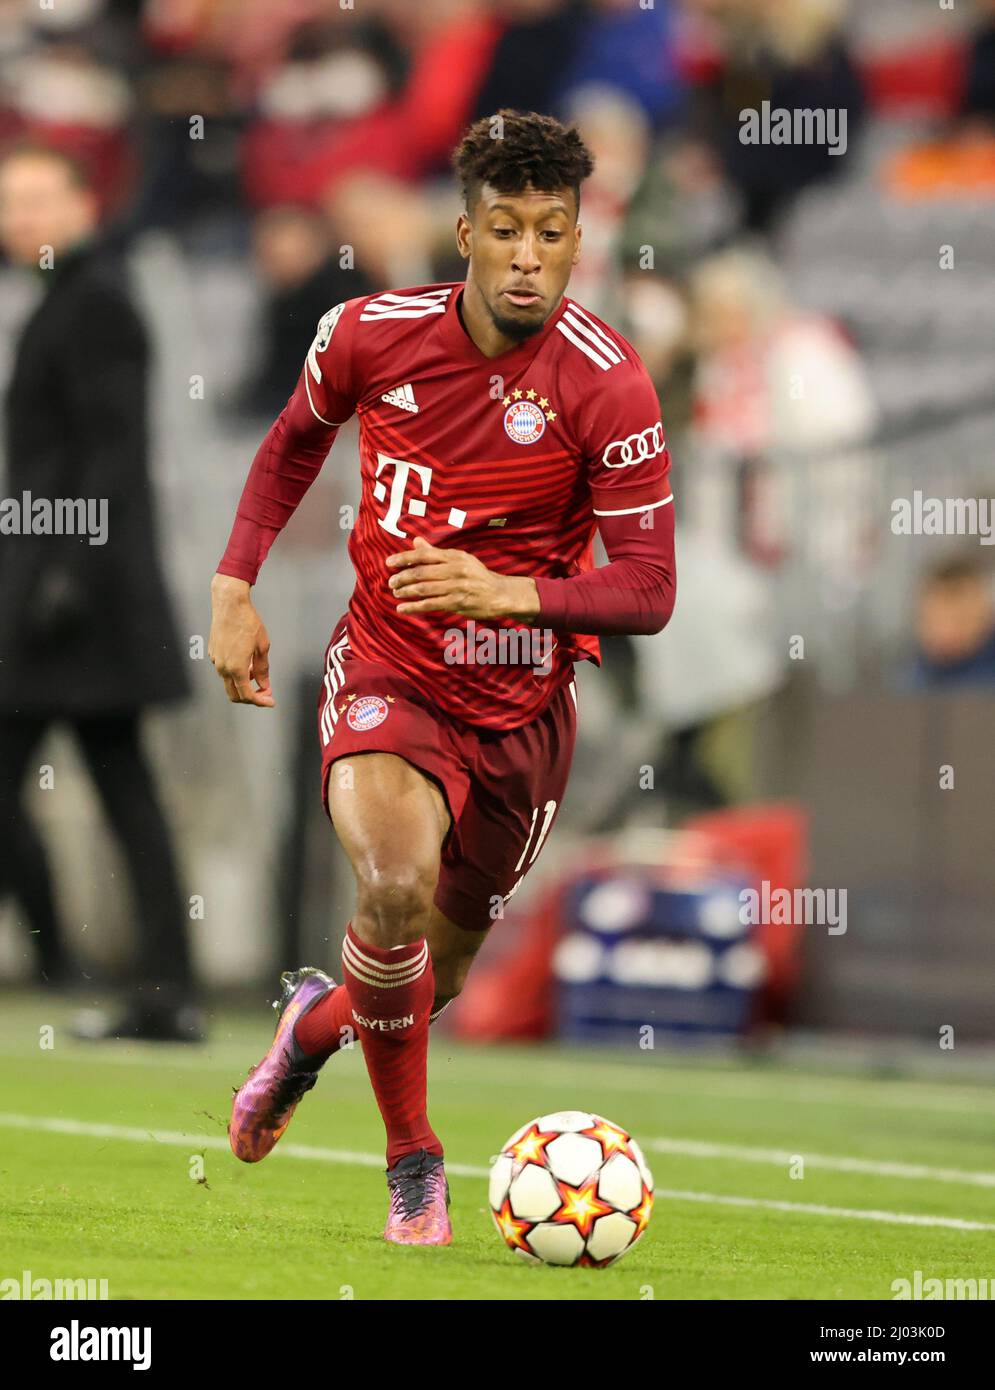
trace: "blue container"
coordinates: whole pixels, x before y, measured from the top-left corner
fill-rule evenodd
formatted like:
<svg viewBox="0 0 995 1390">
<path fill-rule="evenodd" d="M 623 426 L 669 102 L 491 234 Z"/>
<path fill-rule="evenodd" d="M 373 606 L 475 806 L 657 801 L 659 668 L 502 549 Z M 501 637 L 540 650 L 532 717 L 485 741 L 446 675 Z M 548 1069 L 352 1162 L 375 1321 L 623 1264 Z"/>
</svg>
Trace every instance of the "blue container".
<svg viewBox="0 0 995 1390">
<path fill-rule="evenodd" d="M 647 1048 L 665 1040 L 706 1041 L 741 1035 L 749 1025 L 756 993 L 763 982 L 766 961 L 753 939 L 753 929 L 741 920 L 741 892 L 750 886 L 741 878 L 715 870 L 690 885 L 662 886 L 660 871 L 628 867 L 579 878 L 565 897 L 564 929 L 555 957 L 559 1035 L 567 1040 L 637 1045 Z"/>
</svg>

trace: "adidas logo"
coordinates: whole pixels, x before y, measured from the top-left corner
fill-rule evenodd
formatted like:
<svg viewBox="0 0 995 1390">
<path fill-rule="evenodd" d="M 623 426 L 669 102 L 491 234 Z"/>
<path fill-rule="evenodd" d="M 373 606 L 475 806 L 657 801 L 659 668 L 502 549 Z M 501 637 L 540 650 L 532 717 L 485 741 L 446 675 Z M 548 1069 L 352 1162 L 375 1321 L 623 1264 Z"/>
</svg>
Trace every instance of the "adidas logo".
<svg viewBox="0 0 995 1390">
<path fill-rule="evenodd" d="M 413 413 L 418 413 L 419 408 L 414 399 L 413 388 L 409 383 L 395 388 L 383 394 L 381 399 L 387 403 Z"/>
</svg>

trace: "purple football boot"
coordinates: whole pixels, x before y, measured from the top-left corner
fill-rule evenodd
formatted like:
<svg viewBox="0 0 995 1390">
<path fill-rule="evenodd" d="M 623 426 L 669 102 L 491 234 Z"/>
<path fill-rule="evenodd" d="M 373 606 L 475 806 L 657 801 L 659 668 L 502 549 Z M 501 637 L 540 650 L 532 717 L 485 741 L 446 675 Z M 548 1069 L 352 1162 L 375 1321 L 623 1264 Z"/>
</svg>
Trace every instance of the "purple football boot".
<svg viewBox="0 0 995 1390">
<path fill-rule="evenodd" d="M 448 1214 L 450 1195 L 442 1157 L 429 1154 L 424 1148 L 400 1159 L 395 1166 L 387 1171 L 390 1206 L 384 1237 L 388 1242 L 412 1245 L 450 1245 L 452 1240 L 452 1229 Z"/>
<path fill-rule="evenodd" d="M 268 1154 L 285 1131 L 300 1100 L 315 1085 L 320 1066 L 302 1052 L 294 1037 L 294 1028 L 298 1020 L 337 984 L 327 975 L 311 966 L 281 975 L 282 994 L 272 1005 L 279 1012 L 274 1041 L 263 1060 L 249 1070 L 249 1079 L 235 1092 L 228 1132 L 232 1152 L 244 1162 L 258 1162 Z"/>
</svg>

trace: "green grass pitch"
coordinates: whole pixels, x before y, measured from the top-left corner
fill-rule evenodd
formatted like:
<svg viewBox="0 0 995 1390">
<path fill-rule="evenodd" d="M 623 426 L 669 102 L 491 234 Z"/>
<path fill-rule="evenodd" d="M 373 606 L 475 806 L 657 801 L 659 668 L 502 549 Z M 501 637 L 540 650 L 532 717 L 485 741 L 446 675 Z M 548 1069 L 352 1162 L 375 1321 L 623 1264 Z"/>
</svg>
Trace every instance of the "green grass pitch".
<svg viewBox="0 0 995 1390">
<path fill-rule="evenodd" d="M 397 1249 L 381 1240 L 386 1210 L 382 1130 L 358 1048 L 333 1058 L 273 1154 L 258 1166 L 241 1165 L 228 1151 L 225 1132 L 231 1091 L 267 1047 L 273 1023 L 266 1011 L 215 1016 L 211 1043 L 202 1048 L 75 1044 L 67 1035 L 67 1009 L 37 995 L 7 996 L 0 1014 L 0 1277 L 106 1278 L 111 1298 L 281 1299 L 890 1299 L 892 1280 L 914 1277 L 995 1278 L 995 1094 L 977 1084 L 835 1074 L 743 1059 L 711 1061 L 676 1055 L 547 1047 L 470 1048 L 433 1033 L 430 1054 L 430 1114 L 448 1149 L 455 1244 L 445 1249 Z M 594 1110 L 629 1128 L 643 1146 L 654 1173 L 658 1199 L 647 1234 L 629 1256 L 605 1271 L 540 1268 L 518 1261 L 503 1247 L 487 1212 L 485 1169 L 508 1135 L 535 1115 L 567 1107 Z M 805 1158 L 804 1177 L 792 1177 L 788 1158 Z M 41 1047 L 43 1025 L 54 1027 L 54 1047 Z"/>
</svg>

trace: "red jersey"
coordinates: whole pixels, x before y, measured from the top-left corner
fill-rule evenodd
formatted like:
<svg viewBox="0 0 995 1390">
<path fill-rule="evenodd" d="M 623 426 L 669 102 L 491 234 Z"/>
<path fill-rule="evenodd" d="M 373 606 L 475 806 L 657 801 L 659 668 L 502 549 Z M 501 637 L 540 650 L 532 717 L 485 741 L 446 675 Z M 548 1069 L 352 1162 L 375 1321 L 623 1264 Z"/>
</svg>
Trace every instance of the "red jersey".
<svg viewBox="0 0 995 1390">
<path fill-rule="evenodd" d="M 536 335 L 495 358 L 485 357 L 467 335 L 458 313 L 462 282 L 376 294 L 347 301 L 323 315 L 301 376 L 314 420 L 332 428 L 358 415 L 363 497 L 348 549 L 357 576 L 346 623 L 351 649 L 360 659 L 384 663 L 427 688 L 443 709 L 468 723 L 496 728 L 512 728 L 534 719 L 571 674 L 576 659 L 601 659 L 597 637 L 561 631 L 549 636 L 536 669 L 544 615 L 536 617 L 536 641 L 506 645 L 517 659 L 493 659 L 485 640 L 500 638 L 500 628 L 523 630 L 514 620 L 481 623 L 448 613 L 398 614 L 385 558 L 411 548 L 417 535 L 434 545 L 468 550 L 494 572 L 535 578 L 542 603 L 543 579 L 567 579 L 593 569 L 593 541 L 599 517 L 621 517 L 669 503 L 668 462 L 656 391 L 638 355 L 624 338 L 566 296 Z M 222 564 L 221 570 L 255 580 L 250 568 Z"/>
</svg>

